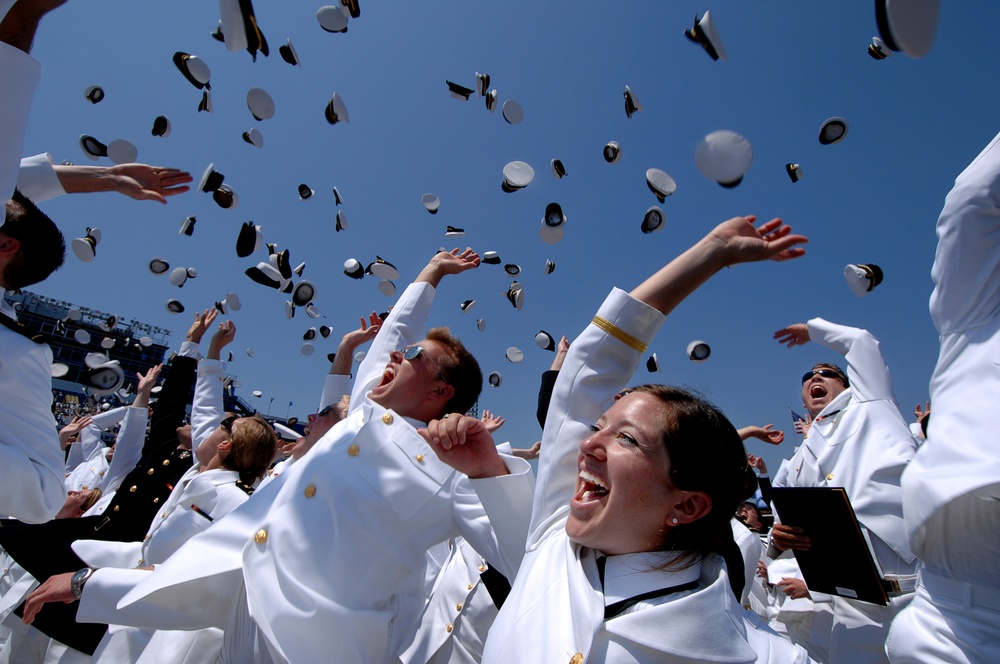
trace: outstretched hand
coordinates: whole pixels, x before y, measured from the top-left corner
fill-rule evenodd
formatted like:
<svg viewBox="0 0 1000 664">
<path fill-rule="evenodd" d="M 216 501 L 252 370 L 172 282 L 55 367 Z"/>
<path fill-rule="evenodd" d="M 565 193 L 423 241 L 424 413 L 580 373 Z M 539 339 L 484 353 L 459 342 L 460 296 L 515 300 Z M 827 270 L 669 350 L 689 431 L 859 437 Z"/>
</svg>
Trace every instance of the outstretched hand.
<svg viewBox="0 0 1000 664">
<path fill-rule="evenodd" d="M 114 189 L 123 194 L 138 200 L 153 200 L 166 204 L 166 197 L 183 193 L 189 191 L 190 187 L 184 185 L 194 180 L 189 173 L 178 169 L 154 166 L 136 163 L 129 163 L 109 167 L 108 173 L 114 178 Z"/>
<path fill-rule="evenodd" d="M 199 345 L 204 335 L 219 314 L 218 310 L 214 308 L 210 308 L 199 314 L 196 310 L 194 316 L 194 320 L 186 335 L 187 340 Z"/>
<path fill-rule="evenodd" d="M 491 477 L 508 474 L 506 466 L 498 454 L 492 437 L 483 422 L 477 418 L 458 414 L 450 414 L 439 420 L 432 420 L 425 429 L 418 429 L 419 433 L 432 447 L 442 461 L 473 479 Z"/>
<path fill-rule="evenodd" d="M 780 218 L 775 218 L 755 228 L 756 216 L 749 215 L 745 217 L 735 217 L 724 222 L 710 232 L 708 237 L 720 242 L 726 257 L 726 264 L 730 264 L 768 260 L 782 261 L 800 257 L 805 254 L 805 249 L 796 245 L 808 243 L 808 239 L 804 235 L 791 234 L 791 226 L 783 224 Z"/>
<path fill-rule="evenodd" d="M 760 426 L 752 426 L 744 427 L 738 430 L 741 439 L 745 441 L 749 438 L 756 438 L 768 444 L 777 445 L 784 441 L 784 432 L 781 430 L 772 430 L 773 424 L 768 424 L 762 427 Z"/>
<path fill-rule="evenodd" d="M 803 323 L 790 325 L 775 332 L 773 336 L 780 344 L 785 344 L 790 348 L 794 346 L 807 344 L 810 340 L 808 325 Z"/>
<path fill-rule="evenodd" d="M 456 274 L 478 267 L 481 261 L 479 255 L 470 248 L 461 251 L 457 247 L 450 252 L 441 251 L 436 254 L 418 276 L 415 282 L 426 282 L 436 287 L 445 275 Z"/>
<path fill-rule="evenodd" d="M 481 416 L 481 420 L 489 433 L 491 434 L 500 428 L 507 421 L 504 417 L 492 414 L 487 408 Z"/>
<path fill-rule="evenodd" d="M 216 360 L 221 359 L 221 350 L 235 339 L 236 327 L 232 320 L 228 320 L 219 324 L 218 328 L 210 341 L 209 350 L 206 356 L 207 358 Z"/>
</svg>

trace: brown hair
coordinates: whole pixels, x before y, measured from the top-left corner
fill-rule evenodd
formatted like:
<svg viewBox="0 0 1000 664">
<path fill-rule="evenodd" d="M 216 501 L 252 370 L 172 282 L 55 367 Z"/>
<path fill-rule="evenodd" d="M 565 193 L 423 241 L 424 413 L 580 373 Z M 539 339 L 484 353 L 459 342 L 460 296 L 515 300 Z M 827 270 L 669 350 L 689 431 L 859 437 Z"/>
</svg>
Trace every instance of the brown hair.
<svg viewBox="0 0 1000 664">
<path fill-rule="evenodd" d="M 436 327 L 427 331 L 426 338 L 446 346 L 450 352 L 437 359 L 442 380 L 454 388 L 454 395 L 444 406 L 439 416 L 449 413 L 466 413 L 477 401 L 481 392 L 483 380 L 482 373 L 477 361 L 457 337 L 453 336 L 447 327 Z"/>
<path fill-rule="evenodd" d="M 829 369 L 838 373 L 841 381 L 847 389 L 850 385 L 847 375 L 837 364 L 820 362 L 813 365 L 812 370 L 814 371 L 820 369 Z"/>
<path fill-rule="evenodd" d="M 712 504 L 709 513 L 694 522 L 673 526 L 670 530 L 663 549 L 681 553 L 668 567 L 676 569 L 693 565 L 710 552 L 721 552 L 732 540 L 730 520 L 744 497 L 747 485 L 753 473 L 747 462 L 745 449 L 736 429 L 719 409 L 698 394 L 673 386 L 649 384 L 632 388 L 630 392 L 642 392 L 663 401 L 665 425 L 663 439 L 670 465 L 670 480 L 676 488 L 686 491 L 698 491 L 707 494 Z"/>
<path fill-rule="evenodd" d="M 240 419 L 244 423 L 239 427 L 234 427 L 231 436 L 233 443 L 230 453 L 221 461 L 226 468 L 239 472 L 241 481 L 245 484 L 251 485 L 260 478 L 273 461 L 278 445 L 278 439 L 271 425 L 258 414 Z"/>
<path fill-rule="evenodd" d="M 8 263 L 3 273 L 4 287 L 10 290 L 26 287 L 42 281 L 63 264 L 65 253 L 65 241 L 62 234 L 51 219 L 37 208 L 32 201 L 15 189 L 11 199 L 6 202 L 4 223 L 0 228 L 0 233 L 18 241 L 21 247 Z"/>
</svg>

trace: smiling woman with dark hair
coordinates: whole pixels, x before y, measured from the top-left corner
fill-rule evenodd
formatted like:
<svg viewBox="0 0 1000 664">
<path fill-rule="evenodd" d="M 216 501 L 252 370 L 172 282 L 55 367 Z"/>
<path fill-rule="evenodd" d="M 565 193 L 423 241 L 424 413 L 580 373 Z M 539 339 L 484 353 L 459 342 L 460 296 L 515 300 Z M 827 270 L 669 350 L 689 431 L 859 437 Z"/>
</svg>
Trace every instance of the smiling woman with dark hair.
<svg viewBox="0 0 1000 664">
<path fill-rule="evenodd" d="M 614 290 L 584 332 L 573 341 L 557 381 L 546 423 L 526 550 L 511 591 L 487 638 L 483 662 L 753 662 L 758 656 L 748 644 L 742 613 L 727 579 L 726 567 L 717 552 L 732 542 L 730 520 L 743 497 L 750 470 L 739 433 L 720 411 L 699 397 L 678 388 L 651 384 L 622 392 L 666 315 L 717 271 L 735 263 L 796 258 L 805 252 L 795 246 L 806 241 L 775 219 L 755 229 L 753 216 L 729 220 L 630 293 Z M 491 442 L 479 420 L 455 415 L 429 423 L 426 437 L 443 459 L 475 478 L 495 467 Z M 516 518 L 508 505 L 481 495 L 495 531 L 504 534 Z"/>
</svg>

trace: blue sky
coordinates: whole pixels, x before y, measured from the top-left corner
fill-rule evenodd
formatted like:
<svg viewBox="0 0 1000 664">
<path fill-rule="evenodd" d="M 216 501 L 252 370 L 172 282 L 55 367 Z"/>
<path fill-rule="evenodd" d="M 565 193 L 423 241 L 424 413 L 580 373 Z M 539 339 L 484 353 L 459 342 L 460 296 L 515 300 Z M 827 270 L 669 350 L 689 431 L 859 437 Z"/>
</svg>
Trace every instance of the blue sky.
<svg viewBox="0 0 1000 664">
<path fill-rule="evenodd" d="M 738 213 L 782 218 L 811 239 L 806 257 L 792 263 L 741 266 L 720 275 L 676 310 L 653 345 L 663 368 L 659 374 L 637 373 L 636 382 L 672 382 L 700 389 L 724 409 L 736 425 L 774 423 L 789 430 L 788 403 L 800 411 L 799 377 L 814 361 L 838 359 L 819 345 L 788 350 L 770 339 L 775 329 L 816 316 L 869 329 L 881 340 L 904 416 L 925 399 L 938 341 L 927 312 L 936 215 L 954 178 L 996 132 L 1000 87 L 995 85 L 1000 5 L 991 2 L 943 3 L 938 37 L 928 57 L 917 60 L 898 54 L 878 63 L 865 53 L 876 28 L 872 2 L 555 2 L 520 4 L 449 0 L 426 3 L 364 2 L 346 34 L 326 34 L 314 19 L 319 3 L 257 1 L 257 19 L 272 48 L 268 58 L 230 52 L 209 36 L 219 18 L 216 2 L 185 0 L 169 3 L 73 0 L 43 21 L 33 53 L 45 67 L 26 142 L 26 154 L 48 151 L 57 159 L 90 165 L 77 144 L 80 134 L 133 140 L 144 162 L 187 169 L 197 177 L 213 161 L 239 195 L 239 207 L 222 211 L 207 194 L 187 193 L 162 206 L 109 194 L 63 197 L 42 206 L 71 238 L 96 225 L 104 234 L 94 263 L 75 259 L 34 291 L 174 330 L 177 345 L 194 311 L 235 290 L 242 300 L 232 373 L 241 380 L 244 399 L 259 388 L 274 414 L 303 416 L 315 408 L 328 365 L 324 357 L 364 313 L 389 307 L 374 278 L 352 281 L 341 273 L 346 258 L 369 262 L 379 255 L 400 268 L 400 292 L 439 247 L 470 246 L 521 266 L 526 304 L 516 312 L 503 296 L 512 280 L 494 265 L 444 281 L 430 323 L 451 326 L 480 360 L 484 373 L 502 371 L 503 386 L 484 389 L 480 404 L 510 419 L 499 437 L 527 447 L 541 436 L 534 416 L 538 377 L 553 358 L 532 341 L 538 329 L 573 337 L 587 323 L 611 286 L 631 288 L 719 222 Z M 234 250 L 238 227 L 249 219 L 263 226 L 265 240 L 289 249 L 293 265 L 303 260 L 325 320 L 285 319 L 283 295 L 252 283 L 242 272 L 267 255 L 239 259 Z M 725 190 L 698 173 L 692 156 L 699 139 L 718 128 L 738 131 L 753 145 L 754 162 L 740 187 Z M 511 126 L 476 97 L 465 103 L 448 96 L 446 78 L 472 87 L 476 71 L 490 73 L 501 102 L 513 98 L 525 109 L 524 123 Z M 170 61 L 175 50 L 197 54 L 211 66 L 214 114 L 195 112 L 200 96 Z M 650 166 L 667 171 L 679 186 L 663 205 L 667 227 L 649 236 L 638 230 L 645 210 L 656 202 L 643 177 Z M 704 10 L 711 10 L 730 58 L 717 63 L 682 34 Z M 841 275 L 846 263 L 880 264 L 886 281 L 864 300 L 851 295 Z M 536 234 L 547 203 L 560 202 L 568 218 L 563 242 L 547 245 Z M 500 190 L 503 166 L 514 159 L 531 163 L 537 176 L 528 188 L 509 195 Z M 145 269 L 156 256 L 199 271 L 180 291 Z M 252 85 L 266 89 L 277 103 L 274 118 L 257 123 L 246 108 L 245 94 Z M 850 132 L 840 144 L 820 146 L 817 129 L 831 115 L 848 119 Z M 311 324 L 330 324 L 335 331 L 310 358 L 300 354 L 301 335 Z M 334 90 L 346 100 L 350 124 L 327 125 L 322 111 Z M 690 363 L 683 352 L 691 339 L 707 340 L 714 352 L 704 364 Z M 774 468 L 795 442 L 792 434 L 781 449 L 749 443 Z M 349 229 L 336 234 L 333 185 L 343 194 Z M 149 135 L 158 114 L 169 115 L 174 129 L 166 140 Z M 291 37 L 303 67 L 290 67 L 276 51 Z M 602 147 L 612 139 L 622 144 L 622 159 L 611 166 L 601 158 Z M 622 95 L 627 83 L 644 109 L 627 120 Z M 262 150 L 242 142 L 241 134 L 255 125 L 265 136 Z M 441 211 L 432 217 L 419 204 L 427 191 L 441 197 Z M 178 236 L 179 223 L 190 214 L 198 218 L 194 237 Z M 783 170 L 786 162 L 801 163 L 804 178 L 793 185 Z M 557 181 L 548 170 L 551 158 L 562 159 L 569 176 Z M 82 92 L 97 83 L 107 99 L 92 106 Z M 516 366 L 503 357 L 508 346 L 520 346 L 526 359 Z M 176 296 L 189 312 L 169 315 L 163 303 Z M 465 238 L 444 238 L 446 224 L 467 229 Z M 317 190 L 312 200 L 298 200 L 300 182 Z M 466 298 L 478 301 L 467 315 L 458 306 Z M 556 261 L 555 273 L 545 275 L 545 259 Z"/>
</svg>

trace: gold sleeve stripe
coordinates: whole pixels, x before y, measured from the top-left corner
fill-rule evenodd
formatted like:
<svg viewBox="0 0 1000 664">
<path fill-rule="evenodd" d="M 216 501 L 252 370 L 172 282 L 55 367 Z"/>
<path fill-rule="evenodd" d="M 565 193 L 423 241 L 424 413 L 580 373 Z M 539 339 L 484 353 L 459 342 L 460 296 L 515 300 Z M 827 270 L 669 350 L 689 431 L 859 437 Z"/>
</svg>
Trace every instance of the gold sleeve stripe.
<svg viewBox="0 0 1000 664">
<path fill-rule="evenodd" d="M 647 350 L 648 345 L 642 342 L 625 332 L 603 317 L 595 315 L 591 322 L 596 326 L 607 333 L 638 352 L 643 353 Z"/>
</svg>

